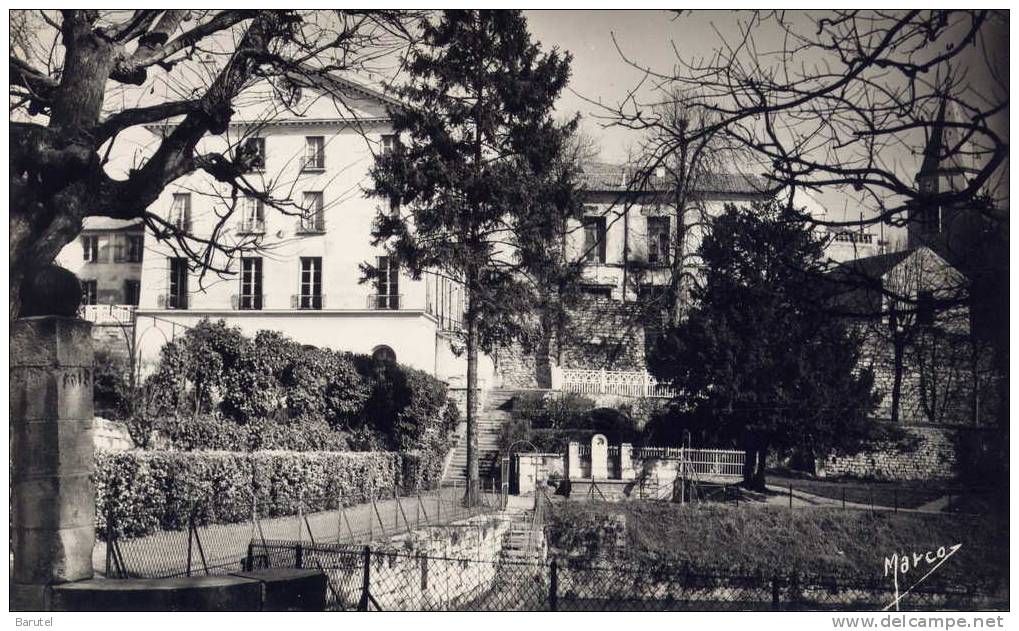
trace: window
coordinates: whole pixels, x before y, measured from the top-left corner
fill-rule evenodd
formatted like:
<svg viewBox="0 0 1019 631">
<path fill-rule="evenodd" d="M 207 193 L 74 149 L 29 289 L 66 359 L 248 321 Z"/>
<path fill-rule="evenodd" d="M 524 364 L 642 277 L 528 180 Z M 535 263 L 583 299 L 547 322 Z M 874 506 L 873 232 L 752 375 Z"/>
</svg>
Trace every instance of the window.
<svg viewBox="0 0 1019 631">
<path fill-rule="evenodd" d="M 244 196 L 241 200 L 241 209 L 242 217 L 239 231 L 243 233 L 263 233 L 265 228 L 264 223 L 264 206 L 262 200 L 249 196 Z"/>
<path fill-rule="evenodd" d="M 394 134 L 385 134 L 381 136 L 382 149 L 382 153 L 387 154 L 393 152 L 399 145 L 398 137 Z"/>
<path fill-rule="evenodd" d="M 324 205 L 322 192 L 306 192 L 303 194 L 302 213 L 299 228 L 300 232 L 324 232 Z"/>
<path fill-rule="evenodd" d="M 669 261 L 669 232 L 670 222 L 668 217 L 647 217 L 647 224 L 648 263 L 662 265 L 668 265 Z"/>
<path fill-rule="evenodd" d="M 244 140 L 242 147 L 242 154 L 246 157 L 250 155 L 250 165 L 252 171 L 264 170 L 266 157 L 266 143 L 265 138 L 257 137 L 252 137 Z"/>
<path fill-rule="evenodd" d="M 300 291 L 298 309 L 322 309 L 322 257 L 303 257 L 299 260 L 301 264 L 300 279 Z"/>
<path fill-rule="evenodd" d="M 110 263 L 113 259 L 113 254 L 112 235 L 97 236 L 97 253 L 96 261 L 99 263 Z"/>
<path fill-rule="evenodd" d="M 396 363 L 396 355 L 394 350 L 390 347 L 386 345 L 381 345 L 373 349 L 371 357 L 375 362 L 390 363 Z"/>
<path fill-rule="evenodd" d="M 191 231 L 191 193 L 174 193 L 169 220 L 171 224 L 180 230 L 187 232 Z"/>
<path fill-rule="evenodd" d="M 98 304 L 97 299 L 97 280 L 81 280 L 82 294 L 82 304 L 87 305 L 94 305 Z"/>
<path fill-rule="evenodd" d="M 140 301 L 140 281 L 136 280 L 124 280 L 124 304 L 137 306 Z"/>
<path fill-rule="evenodd" d="M 325 170 L 324 160 L 325 156 L 324 151 L 324 137 L 320 136 L 314 136 L 312 137 L 306 137 L 306 148 L 303 163 L 304 170 L 314 171 Z"/>
<path fill-rule="evenodd" d="M 377 272 L 376 283 L 377 294 L 374 298 L 372 308 L 377 309 L 383 309 L 396 310 L 400 308 L 399 283 L 399 265 L 395 257 L 381 256 L 377 258 L 376 274 Z"/>
<path fill-rule="evenodd" d="M 604 217 L 594 217 L 588 216 L 583 219 L 584 237 L 584 251 L 585 260 L 589 262 L 602 263 L 606 263 L 606 222 Z"/>
<path fill-rule="evenodd" d="M 143 235 L 127 235 L 127 262 L 137 263 L 143 261 Z"/>
<path fill-rule="evenodd" d="M 94 236 L 86 236 L 82 237 L 83 257 L 84 262 L 95 263 L 98 259 L 98 237 L 93 235 Z"/>
<path fill-rule="evenodd" d="M 243 257 L 241 261 L 241 284 L 238 308 L 242 310 L 258 310 L 262 309 L 263 298 L 262 293 L 262 257 Z"/>
<path fill-rule="evenodd" d="M 168 260 L 170 264 L 169 273 L 169 292 L 166 302 L 166 308 L 171 309 L 187 309 L 188 303 L 188 275 L 187 260 L 184 258 L 172 258 Z"/>
</svg>

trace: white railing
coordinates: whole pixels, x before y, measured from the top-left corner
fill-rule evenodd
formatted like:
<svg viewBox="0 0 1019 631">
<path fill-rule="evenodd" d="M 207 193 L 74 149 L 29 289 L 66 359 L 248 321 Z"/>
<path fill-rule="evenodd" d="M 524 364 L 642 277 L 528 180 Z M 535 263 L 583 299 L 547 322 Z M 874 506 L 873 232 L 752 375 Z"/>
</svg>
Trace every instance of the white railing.
<svg viewBox="0 0 1019 631">
<path fill-rule="evenodd" d="M 134 314 L 136 307 L 132 305 L 109 305 L 102 304 L 98 305 L 82 305 L 79 310 L 79 317 L 98 325 L 117 324 L 129 325 L 133 322 Z"/>
<path fill-rule="evenodd" d="M 659 459 L 675 459 L 684 463 L 687 474 L 715 476 L 742 477 L 745 456 L 745 452 L 740 450 L 700 449 L 692 449 L 661 447 L 643 447 L 634 449 L 633 456 L 634 460 Z"/>
<path fill-rule="evenodd" d="M 553 379 L 555 389 L 581 394 L 611 394 L 638 397 L 672 398 L 677 395 L 672 385 L 660 383 L 646 371 L 619 371 L 576 369 L 557 369 Z"/>
</svg>

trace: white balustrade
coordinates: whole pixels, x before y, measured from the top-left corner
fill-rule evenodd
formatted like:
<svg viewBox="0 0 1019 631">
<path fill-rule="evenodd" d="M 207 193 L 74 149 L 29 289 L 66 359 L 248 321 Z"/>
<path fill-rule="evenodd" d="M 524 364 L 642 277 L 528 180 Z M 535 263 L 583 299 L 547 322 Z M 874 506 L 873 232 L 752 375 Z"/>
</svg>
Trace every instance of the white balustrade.
<svg viewBox="0 0 1019 631">
<path fill-rule="evenodd" d="M 582 394 L 611 394 L 636 397 L 649 397 L 670 398 L 676 395 L 675 389 L 667 384 L 660 383 L 646 371 L 615 371 L 565 368 L 558 371 L 557 380 L 561 381 L 561 391 Z"/>
</svg>

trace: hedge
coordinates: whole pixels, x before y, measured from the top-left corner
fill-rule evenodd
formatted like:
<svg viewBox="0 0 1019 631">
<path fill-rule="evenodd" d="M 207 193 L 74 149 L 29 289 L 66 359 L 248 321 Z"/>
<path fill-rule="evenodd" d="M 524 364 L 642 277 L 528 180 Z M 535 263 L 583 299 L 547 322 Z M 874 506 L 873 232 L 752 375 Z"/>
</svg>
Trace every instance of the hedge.
<svg viewBox="0 0 1019 631">
<path fill-rule="evenodd" d="M 98 536 L 105 538 L 110 530 L 121 537 L 137 537 L 161 530 L 178 530 L 185 527 L 193 514 L 197 524 L 236 523 L 250 520 L 252 513 L 252 497 L 256 501 L 260 518 L 295 514 L 302 499 L 306 510 L 335 509 L 340 498 L 347 505 L 393 496 L 394 492 L 408 493 L 433 487 L 439 481 L 432 467 L 423 466 L 422 456 L 414 452 L 298 452 L 279 451 L 235 452 L 132 451 L 121 452 L 97 451 L 94 479 L 96 488 L 96 524 Z"/>
</svg>

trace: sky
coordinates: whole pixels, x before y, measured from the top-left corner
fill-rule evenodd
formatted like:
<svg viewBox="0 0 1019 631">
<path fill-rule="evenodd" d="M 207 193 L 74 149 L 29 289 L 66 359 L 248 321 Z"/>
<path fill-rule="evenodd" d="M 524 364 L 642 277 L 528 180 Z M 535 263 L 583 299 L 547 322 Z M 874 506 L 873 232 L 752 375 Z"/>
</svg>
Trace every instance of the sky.
<svg viewBox="0 0 1019 631">
<path fill-rule="evenodd" d="M 582 128 L 598 140 L 601 155 L 606 161 L 621 162 L 626 160 L 629 150 L 639 145 L 640 137 L 637 132 L 612 125 L 607 110 L 598 105 L 616 106 L 645 79 L 645 73 L 627 61 L 662 72 L 670 72 L 677 62 L 677 52 L 687 58 L 710 56 L 724 39 L 735 40 L 738 33 L 736 13 L 729 11 L 695 11 L 678 18 L 670 12 L 637 10 L 595 11 L 548 10 L 525 12 L 532 36 L 547 50 L 554 46 L 573 54 L 571 85 L 557 103 L 557 109 L 563 116 L 578 112 L 582 114 Z M 815 194 L 827 209 L 832 220 L 857 219 L 861 210 L 859 205 L 844 195 L 829 191 Z M 918 166 L 919 156 L 905 154 L 897 157 L 897 167 L 911 175 Z M 759 46 L 779 46 L 782 41 L 759 29 L 756 35 Z M 645 82 L 638 92 L 638 100 L 653 100 L 653 80 Z M 1007 75 L 1007 30 L 1001 34 Z M 970 72 L 969 80 L 979 85 L 985 78 Z M 1003 117 L 1004 135 L 1008 135 L 1007 112 Z M 794 13 L 791 19 L 806 19 Z"/>
</svg>

